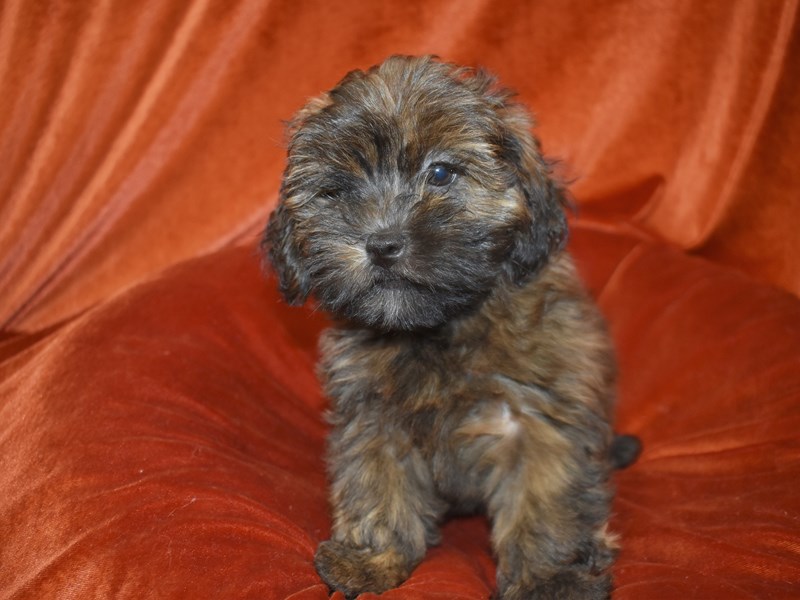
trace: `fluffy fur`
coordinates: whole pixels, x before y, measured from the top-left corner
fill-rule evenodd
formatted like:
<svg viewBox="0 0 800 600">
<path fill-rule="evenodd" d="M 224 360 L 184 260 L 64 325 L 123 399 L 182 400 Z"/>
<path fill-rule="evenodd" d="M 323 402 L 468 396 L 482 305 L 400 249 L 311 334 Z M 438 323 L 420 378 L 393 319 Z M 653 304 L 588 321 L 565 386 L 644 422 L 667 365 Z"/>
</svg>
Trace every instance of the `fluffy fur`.
<svg viewBox="0 0 800 600">
<path fill-rule="evenodd" d="M 614 438 L 610 424 L 614 374 L 612 353 L 601 317 L 581 286 L 565 246 L 564 191 L 553 178 L 532 134 L 529 115 L 491 75 L 426 58 L 392 57 L 373 69 L 349 73 L 333 90 L 311 101 L 291 123 L 288 156 L 279 205 L 271 216 L 263 242 L 287 301 L 301 305 L 310 294 L 339 321 L 321 340 L 320 376 L 331 402 L 329 457 L 334 522 L 331 540 L 321 543 L 314 562 L 326 583 L 351 598 L 364 591 L 381 592 L 400 584 L 438 539 L 438 524 L 448 514 L 486 510 L 492 522 L 492 541 L 498 560 L 498 598 L 604 598 L 610 593 L 614 540 L 607 530 L 611 497 L 609 472 L 634 460 L 639 444 L 627 435 Z"/>
</svg>

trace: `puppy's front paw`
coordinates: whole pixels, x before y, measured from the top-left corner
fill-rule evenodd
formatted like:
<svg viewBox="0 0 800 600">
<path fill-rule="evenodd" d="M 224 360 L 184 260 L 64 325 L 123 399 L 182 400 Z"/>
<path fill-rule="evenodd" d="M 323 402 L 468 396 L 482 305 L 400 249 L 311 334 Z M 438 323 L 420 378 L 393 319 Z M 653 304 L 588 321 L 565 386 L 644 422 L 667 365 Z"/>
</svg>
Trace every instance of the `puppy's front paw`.
<svg viewBox="0 0 800 600">
<path fill-rule="evenodd" d="M 349 599 L 355 598 L 359 593 L 366 592 L 380 593 L 397 586 L 406 579 L 409 573 L 409 568 L 406 560 L 400 553 L 390 548 L 381 552 L 376 552 L 369 548 L 356 548 L 330 540 L 320 543 L 315 556 L 315 567 L 322 578 L 331 589 L 341 591 Z"/>
<path fill-rule="evenodd" d="M 513 580 L 499 581 L 499 586 L 497 600 L 606 600 L 610 597 L 612 584 L 610 574 L 593 575 L 570 568 L 559 572 L 550 578 L 537 580 L 532 586 L 525 585 Z"/>
</svg>

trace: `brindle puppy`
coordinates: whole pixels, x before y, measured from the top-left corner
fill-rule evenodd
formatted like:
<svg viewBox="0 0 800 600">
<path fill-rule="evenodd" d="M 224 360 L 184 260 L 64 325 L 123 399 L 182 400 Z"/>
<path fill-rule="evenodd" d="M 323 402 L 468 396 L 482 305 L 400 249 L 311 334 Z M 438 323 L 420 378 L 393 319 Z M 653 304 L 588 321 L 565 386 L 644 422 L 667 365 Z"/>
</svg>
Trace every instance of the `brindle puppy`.
<svg viewBox="0 0 800 600">
<path fill-rule="evenodd" d="M 605 598 L 609 593 L 615 539 L 606 530 L 612 493 L 608 482 L 611 468 L 632 462 L 639 448 L 635 437 L 613 436 L 610 420 L 613 398 L 614 361 L 603 321 L 579 281 L 565 246 L 564 190 L 555 182 L 534 138 L 528 113 L 488 74 L 438 62 L 431 58 L 392 57 L 377 67 L 348 74 L 333 90 L 310 102 L 294 119 L 279 205 L 271 217 L 263 243 L 279 277 L 281 291 L 289 302 L 300 305 L 311 293 L 340 323 L 322 337 L 320 374 L 332 405 L 329 459 L 334 517 L 332 539 L 319 545 L 315 566 L 330 587 L 352 597 L 363 591 L 380 592 L 402 583 L 439 537 L 438 524 L 447 513 L 485 509 L 491 519 L 500 598 Z"/>
</svg>

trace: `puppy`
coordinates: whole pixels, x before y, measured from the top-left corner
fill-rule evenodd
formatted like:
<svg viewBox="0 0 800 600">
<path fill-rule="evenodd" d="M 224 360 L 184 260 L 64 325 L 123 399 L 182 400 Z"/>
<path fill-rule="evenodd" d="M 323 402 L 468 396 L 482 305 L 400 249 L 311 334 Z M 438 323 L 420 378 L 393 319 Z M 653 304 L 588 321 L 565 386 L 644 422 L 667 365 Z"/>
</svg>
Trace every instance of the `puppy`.
<svg viewBox="0 0 800 600">
<path fill-rule="evenodd" d="M 327 585 L 351 598 L 362 592 L 382 592 L 403 582 L 439 537 L 438 526 L 445 515 L 485 510 L 491 520 L 499 598 L 606 598 L 616 543 L 607 529 L 611 496 L 609 472 L 634 460 L 639 442 L 630 436 L 614 437 L 610 423 L 615 365 L 603 321 L 582 287 L 566 250 L 565 191 L 553 178 L 533 136 L 529 114 L 488 74 L 425 58 L 395 56 L 368 70 L 350 72 L 333 90 L 311 101 L 290 124 L 290 143 L 279 203 L 269 221 L 263 242 L 287 302 L 301 305 L 310 294 L 339 321 L 321 340 L 320 376 L 331 403 L 329 453 L 333 522 L 332 538 L 319 545 L 314 564 Z"/>
</svg>

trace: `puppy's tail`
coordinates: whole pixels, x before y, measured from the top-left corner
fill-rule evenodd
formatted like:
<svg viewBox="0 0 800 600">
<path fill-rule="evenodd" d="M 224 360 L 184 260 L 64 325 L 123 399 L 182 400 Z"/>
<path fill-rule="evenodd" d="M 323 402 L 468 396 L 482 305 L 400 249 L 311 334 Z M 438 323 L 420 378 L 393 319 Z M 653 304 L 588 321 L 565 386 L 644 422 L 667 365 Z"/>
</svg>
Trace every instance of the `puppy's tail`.
<svg viewBox="0 0 800 600">
<path fill-rule="evenodd" d="M 636 436 L 625 434 L 615 434 L 610 447 L 610 460 L 613 469 L 623 469 L 633 464 L 637 459 L 641 453 L 642 445 L 640 439 Z"/>
</svg>

